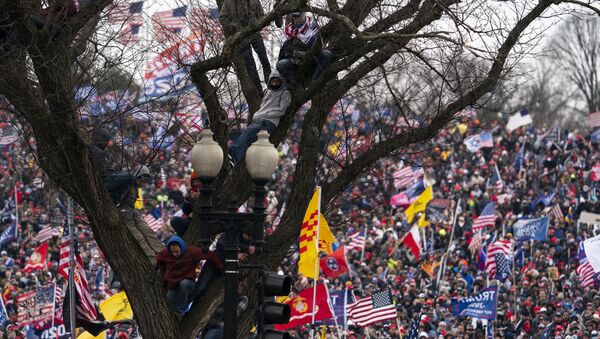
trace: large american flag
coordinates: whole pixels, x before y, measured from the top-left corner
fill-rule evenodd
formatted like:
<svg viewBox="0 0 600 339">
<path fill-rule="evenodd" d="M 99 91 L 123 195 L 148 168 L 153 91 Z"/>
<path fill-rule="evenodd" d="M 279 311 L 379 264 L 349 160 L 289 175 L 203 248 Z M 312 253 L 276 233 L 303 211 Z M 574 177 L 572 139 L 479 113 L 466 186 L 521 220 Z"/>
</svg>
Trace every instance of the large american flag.
<svg viewBox="0 0 600 339">
<path fill-rule="evenodd" d="M 352 320 L 357 325 L 363 327 L 378 322 L 397 318 L 397 312 L 390 290 L 386 290 L 374 293 L 370 296 L 359 300 L 347 306 L 346 310 L 349 320 Z"/>
<path fill-rule="evenodd" d="M 485 270 L 488 276 L 492 278 L 496 276 L 497 268 L 496 258 L 496 254 L 501 254 L 507 257 L 512 257 L 512 245 L 510 241 L 504 240 L 497 240 L 487 248 L 487 258 L 485 266 Z"/>
<path fill-rule="evenodd" d="M 75 249 L 75 256 L 74 284 L 76 288 L 77 299 L 80 303 L 76 303 L 76 317 L 82 319 L 91 321 L 97 319 L 97 313 L 92 301 L 87 280 L 82 257 Z M 68 231 L 68 227 L 65 227 L 60 247 L 59 272 L 67 281 L 69 277 L 69 263 L 71 251 L 71 242 L 73 239 Z M 75 242 L 75 248 L 77 244 Z"/>
<path fill-rule="evenodd" d="M 346 249 L 348 250 L 353 249 L 361 250 L 364 248 L 366 239 L 364 230 L 355 233 L 349 236 L 350 242 L 346 245 Z"/>
<path fill-rule="evenodd" d="M 144 219 L 148 225 L 154 232 L 158 232 L 162 227 L 163 225 L 163 221 L 162 217 L 156 218 L 150 213 L 149 213 L 145 215 Z"/>
<path fill-rule="evenodd" d="M 56 236 L 56 237 L 60 236 L 60 232 L 58 228 L 52 227 L 52 224 L 45 224 L 47 225 L 42 225 L 42 227 L 34 239 L 36 242 L 41 243 L 45 242 L 52 238 Z"/>
<path fill-rule="evenodd" d="M 400 189 L 408 186 L 416 180 L 422 177 L 424 173 L 422 168 L 420 167 L 404 166 L 394 172 L 393 176 L 394 180 L 394 185 L 396 189 Z"/>
<path fill-rule="evenodd" d="M 477 232 L 484 229 L 486 227 L 495 225 L 496 216 L 495 205 L 492 201 L 485 206 L 480 215 L 475 221 L 472 227 L 472 232 Z"/>
<path fill-rule="evenodd" d="M 143 24 L 143 20 L 142 16 L 144 1 L 136 1 L 138 2 L 124 3 L 120 3 L 116 5 L 109 9 L 109 13 L 108 18 L 111 23 L 123 24 L 124 23 L 141 26 Z"/>
<path fill-rule="evenodd" d="M 577 256 L 579 260 L 579 264 L 576 271 L 579 276 L 579 280 L 581 281 L 581 286 L 584 287 L 593 286 L 597 281 L 597 276 L 587 258 L 583 244 L 582 240 L 579 245 Z"/>
<path fill-rule="evenodd" d="M 169 38 L 173 34 L 179 34 L 188 26 L 187 19 L 187 6 L 183 6 L 178 8 L 164 11 L 159 11 L 152 15 L 152 20 L 155 37 L 158 41 L 164 41 Z"/>
<path fill-rule="evenodd" d="M 472 237 L 470 242 L 469 245 L 469 249 L 473 256 L 474 255 L 479 252 L 482 246 L 482 233 L 483 232 L 479 231 Z"/>
</svg>

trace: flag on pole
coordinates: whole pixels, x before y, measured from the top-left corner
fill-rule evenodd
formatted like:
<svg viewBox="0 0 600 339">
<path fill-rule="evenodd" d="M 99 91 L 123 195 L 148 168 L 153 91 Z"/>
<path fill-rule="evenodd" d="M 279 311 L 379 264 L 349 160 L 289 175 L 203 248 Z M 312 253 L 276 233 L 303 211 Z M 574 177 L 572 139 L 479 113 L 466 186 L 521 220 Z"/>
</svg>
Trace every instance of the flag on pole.
<svg viewBox="0 0 600 339">
<path fill-rule="evenodd" d="M 298 272 L 304 275 L 305 277 L 314 279 L 318 255 L 321 251 L 331 255 L 332 251 L 332 245 L 335 239 L 323 215 L 319 213 L 320 209 L 319 203 L 321 192 L 320 186 L 315 191 L 310 201 L 304 217 L 300 235 L 300 244 L 299 249 L 300 255 L 300 259 L 298 263 Z"/>
<path fill-rule="evenodd" d="M 407 216 L 407 222 L 411 223 L 416 213 L 423 212 L 426 210 L 427 203 L 432 200 L 433 196 L 432 187 L 428 186 L 418 198 L 404 211 Z"/>
<path fill-rule="evenodd" d="M 493 256 L 495 256 L 496 271 L 495 278 L 503 282 L 504 281 L 511 275 L 512 264 L 507 255 L 506 255 L 502 253 L 497 253 Z"/>
<path fill-rule="evenodd" d="M 148 225 L 154 232 L 158 232 L 163 226 L 163 221 L 162 217 L 160 217 L 156 218 L 153 214 L 149 213 L 145 215 L 144 219 Z"/>
<path fill-rule="evenodd" d="M 366 239 L 365 234 L 365 230 L 361 230 L 349 236 L 350 241 L 347 245 L 346 247 L 348 250 L 355 249 L 360 251 L 364 248 Z"/>
<path fill-rule="evenodd" d="M 188 26 L 187 21 L 187 6 L 183 6 L 181 7 L 164 11 L 159 11 L 152 15 L 153 26 L 155 37 L 158 41 L 163 41 L 171 35 L 174 34 L 180 34 Z"/>
<path fill-rule="evenodd" d="M 482 233 L 483 232 L 479 231 L 471 238 L 471 240 L 469 244 L 469 249 L 473 256 L 474 255 L 481 249 L 482 245 Z"/>
<path fill-rule="evenodd" d="M 85 320 L 94 321 L 97 317 L 97 313 L 92 300 L 89 289 L 86 274 L 84 267 L 83 260 L 77 249 L 77 243 L 75 242 L 75 257 L 74 282 L 76 290 L 76 317 Z M 71 241 L 77 241 L 69 234 L 68 227 L 64 227 L 63 237 L 60 246 L 59 273 L 67 280 L 69 279 L 69 275 L 71 250 Z"/>
<path fill-rule="evenodd" d="M 471 152 L 476 152 L 480 149 L 484 147 L 489 147 L 489 148 L 493 147 L 493 138 L 491 133 L 486 131 L 479 134 L 473 135 L 466 138 L 463 142 L 467 148 Z"/>
<path fill-rule="evenodd" d="M 48 244 L 47 242 L 46 242 L 36 248 L 36 250 L 29 256 L 28 260 L 24 269 L 25 272 L 30 272 L 36 270 L 41 270 L 47 268 Z"/>
<path fill-rule="evenodd" d="M 405 244 L 415 257 L 416 260 L 418 260 L 422 252 L 421 243 L 421 238 L 418 227 L 419 226 L 415 225 L 411 227 L 410 231 L 406 234 L 402 240 L 402 243 Z"/>
<path fill-rule="evenodd" d="M 4 304 L 3 298 L 4 297 L 0 296 L 0 327 L 3 327 L 8 320 L 8 316 L 5 305 Z"/>
<path fill-rule="evenodd" d="M 495 188 L 497 191 L 501 191 L 503 187 L 503 182 L 500 175 L 497 165 L 495 165 L 494 168 L 492 175 L 488 184 L 488 188 L 491 187 Z"/>
<path fill-rule="evenodd" d="M 51 225 L 53 224 L 44 224 L 46 225 L 41 225 L 41 228 L 38 233 L 34 239 L 36 242 L 41 243 L 45 242 L 51 239 L 51 238 L 60 236 L 60 231 L 56 228 Z"/>
<path fill-rule="evenodd" d="M 520 149 L 515 158 L 513 166 L 516 172 L 519 172 L 520 170 L 523 165 L 525 157 L 524 150 L 525 152 L 525 145 L 523 144 Z"/>
<path fill-rule="evenodd" d="M 595 113 L 590 113 L 590 115 L 586 118 L 586 122 L 588 126 L 592 127 L 596 127 L 600 126 L 600 112 L 593 112 Z"/>
<path fill-rule="evenodd" d="M 349 266 L 347 260 L 344 245 L 330 255 L 320 260 L 320 267 L 325 277 L 330 278 L 334 278 L 344 274 L 349 271 Z"/>
<path fill-rule="evenodd" d="M 512 245 L 510 241 L 502 240 L 497 240 L 487 248 L 487 258 L 485 266 L 485 270 L 489 277 L 496 277 L 497 270 L 498 268 L 496 260 L 498 258 L 495 254 L 501 254 L 507 257 L 512 257 Z"/>
<path fill-rule="evenodd" d="M 549 217 L 543 217 L 541 218 L 522 218 L 518 220 L 513 225 L 514 236 L 515 240 L 522 241 L 526 240 L 547 241 L 547 236 Z"/>
<path fill-rule="evenodd" d="M 528 125 L 533 123 L 532 117 L 529 113 L 527 108 L 523 108 L 522 110 L 516 113 L 511 116 L 510 117 L 506 126 L 506 129 L 510 132 L 522 126 Z"/>
<path fill-rule="evenodd" d="M 329 292 L 330 303 L 333 311 L 334 316 L 330 319 L 326 320 L 321 323 L 333 326 L 338 325 L 346 328 L 346 309 L 347 305 L 353 303 L 354 301 L 352 293 L 345 288 L 343 290 L 333 291 Z"/>
<path fill-rule="evenodd" d="M 357 325 L 363 327 L 379 322 L 387 320 L 395 319 L 397 315 L 395 304 L 394 304 L 390 290 L 387 289 L 379 292 L 374 292 L 371 296 L 363 298 L 347 306 L 347 313 L 349 320 L 351 320 Z"/>
<path fill-rule="evenodd" d="M 313 298 L 313 289 L 312 287 L 304 289 L 298 293 L 295 297 L 286 302 L 284 302 L 290 306 L 290 321 L 286 324 L 279 324 L 275 325 L 275 330 L 282 331 L 305 324 L 310 323 L 312 318 L 312 310 L 315 309 L 316 311 L 314 318 L 315 321 L 321 321 L 333 318 L 333 312 L 330 305 L 327 289 L 325 285 L 319 282 L 316 286 L 316 298 Z"/>
<path fill-rule="evenodd" d="M 141 24 L 143 21 L 142 16 L 144 1 L 138 1 L 134 2 L 122 4 L 118 4 L 109 9 L 109 13 L 108 18 L 109 22 L 117 24 L 121 24 L 126 22 L 129 23 Z"/>
<path fill-rule="evenodd" d="M 496 216 L 495 205 L 492 201 L 485 206 L 480 215 L 475 221 L 472 227 L 472 232 L 477 232 L 482 230 L 486 227 L 493 226 L 495 225 Z"/>
<path fill-rule="evenodd" d="M 422 178 L 424 174 L 423 167 L 410 166 L 406 165 L 401 168 L 395 171 L 393 175 L 394 181 L 394 186 L 397 190 L 408 186 L 418 179 Z"/>
<path fill-rule="evenodd" d="M 560 221 L 564 221 L 564 215 L 559 204 L 557 203 L 551 207 L 546 209 L 546 212 L 549 216 L 553 216 L 555 220 Z"/>
<path fill-rule="evenodd" d="M 476 295 L 462 299 L 463 300 L 452 299 L 452 311 L 453 315 L 458 316 L 470 317 L 480 319 L 496 320 L 498 286 L 493 286 L 485 289 Z"/>
<path fill-rule="evenodd" d="M 0 234 L 0 249 L 4 246 L 11 243 L 12 242 L 16 239 L 17 235 L 17 224 L 16 219 L 13 219 L 11 224 L 10 226 L 6 228 L 2 234 Z"/>
</svg>

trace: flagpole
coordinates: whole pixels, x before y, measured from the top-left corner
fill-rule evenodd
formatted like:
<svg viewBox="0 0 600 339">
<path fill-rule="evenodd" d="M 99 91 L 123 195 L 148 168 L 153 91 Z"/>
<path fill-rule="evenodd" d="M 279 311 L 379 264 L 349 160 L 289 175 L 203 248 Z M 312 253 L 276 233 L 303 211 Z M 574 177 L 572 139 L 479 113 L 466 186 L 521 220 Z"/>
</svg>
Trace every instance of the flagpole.
<svg viewBox="0 0 600 339">
<path fill-rule="evenodd" d="M 317 285 L 319 278 L 319 240 L 320 232 L 321 210 L 321 187 L 317 185 L 317 189 L 319 192 L 318 197 L 317 216 L 318 220 L 317 221 L 317 227 L 315 244 L 316 248 L 316 253 L 314 269 L 313 288 L 313 301 L 312 308 L 311 331 L 311 338 L 314 338 L 314 325 L 316 312 L 315 311 L 316 299 L 317 289 Z"/>
<path fill-rule="evenodd" d="M 361 251 L 361 255 L 360 260 L 362 263 L 364 260 L 364 256 L 366 244 L 367 237 L 366 233 L 367 225 L 365 222 L 365 226 L 363 228 L 364 239 L 363 244 Z"/>
<path fill-rule="evenodd" d="M 67 199 L 67 225 L 70 239 L 69 270 L 69 308 L 70 310 L 69 315 L 69 319 L 71 335 L 71 339 L 76 339 L 76 335 L 75 300 L 74 276 L 75 264 L 75 240 L 73 222 L 73 202 L 69 196 Z"/>
<path fill-rule="evenodd" d="M 15 211 L 15 239 L 17 239 L 18 238 L 19 224 L 18 202 L 17 197 L 18 199 L 17 190 L 17 183 L 15 183 L 14 190 Z"/>
<path fill-rule="evenodd" d="M 443 258 L 442 267 L 440 268 L 442 271 L 441 277 L 443 277 L 445 272 L 446 262 L 446 260 L 448 256 L 450 251 L 450 247 L 452 243 L 455 231 L 455 227 L 461 202 L 462 202 L 462 198 L 459 198 L 459 199 L 456 205 L 454 213 L 453 218 L 451 233 L 448 245 L 446 252 L 446 256 Z"/>
<path fill-rule="evenodd" d="M 54 300 L 53 304 L 52 313 L 51 328 L 54 328 L 54 322 L 56 310 L 56 289 L 57 285 L 58 284 L 54 283 L 54 291 L 53 296 Z"/>
</svg>

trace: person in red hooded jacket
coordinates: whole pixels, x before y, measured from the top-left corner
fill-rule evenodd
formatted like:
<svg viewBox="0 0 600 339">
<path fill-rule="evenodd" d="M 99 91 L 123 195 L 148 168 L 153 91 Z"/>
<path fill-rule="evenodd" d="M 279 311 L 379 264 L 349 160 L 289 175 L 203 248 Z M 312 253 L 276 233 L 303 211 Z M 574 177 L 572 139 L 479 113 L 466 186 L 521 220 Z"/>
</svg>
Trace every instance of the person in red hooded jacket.
<svg viewBox="0 0 600 339">
<path fill-rule="evenodd" d="M 180 317 L 186 309 L 188 304 L 194 299 L 195 293 L 196 268 L 201 260 L 209 260 L 215 265 L 217 269 L 222 269 L 223 264 L 219 257 L 215 255 L 213 251 L 205 252 L 201 248 L 193 246 L 186 246 L 185 242 L 178 236 L 174 235 L 169 240 L 166 247 L 159 252 L 157 256 L 157 265 L 160 271 L 161 278 L 164 280 L 168 288 L 167 297 L 174 312 Z"/>
</svg>

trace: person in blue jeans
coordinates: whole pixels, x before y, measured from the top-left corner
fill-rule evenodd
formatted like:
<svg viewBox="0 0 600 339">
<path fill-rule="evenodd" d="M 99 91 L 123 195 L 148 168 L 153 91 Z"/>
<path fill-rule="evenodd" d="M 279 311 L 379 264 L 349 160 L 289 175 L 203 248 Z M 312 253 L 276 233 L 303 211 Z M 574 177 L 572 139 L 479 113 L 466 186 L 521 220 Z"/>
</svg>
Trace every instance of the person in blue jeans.
<svg viewBox="0 0 600 339">
<path fill-rule="evenodd" d="M 262 100 L 260 109 L 254 114 L 253 121 L 241 133 L 239 137 L 235 140 L 230 148 L 229 152 L 231 160 L 235 165 L 244 155 L 248 147 L 257 140 L 257 134 L 264 129 L 270 134 L 274 132 L 280 122 L 280 118 L 284 115 L 291 101 L 291 94 L 287 87 L 283 78 L 278 71 L 273 70 L 270 75 L 265 94 Z"/>
</svg>

